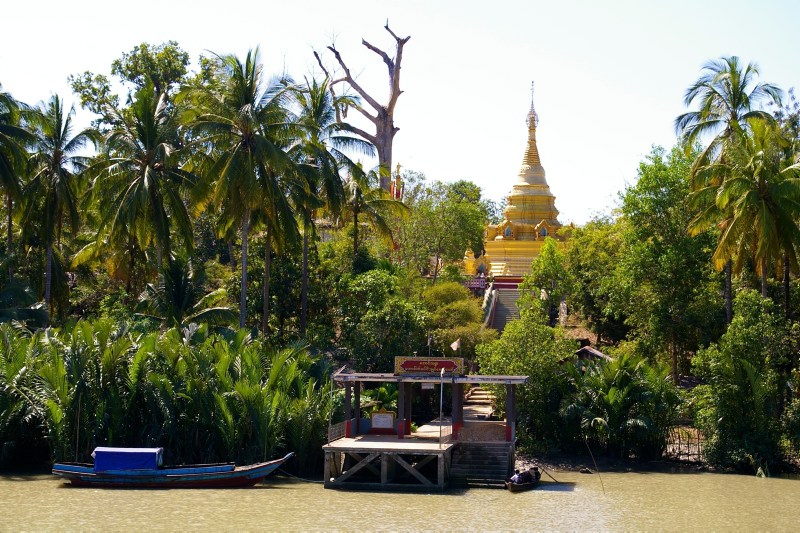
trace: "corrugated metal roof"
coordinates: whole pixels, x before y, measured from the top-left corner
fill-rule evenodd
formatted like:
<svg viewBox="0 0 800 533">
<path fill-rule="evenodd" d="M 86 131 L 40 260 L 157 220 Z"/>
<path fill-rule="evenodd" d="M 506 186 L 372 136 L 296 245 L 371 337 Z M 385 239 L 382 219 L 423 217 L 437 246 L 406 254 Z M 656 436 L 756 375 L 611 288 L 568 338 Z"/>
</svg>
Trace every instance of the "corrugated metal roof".
<svg viewBox="0 0 800 533">
<path fill-rule="evenodd" d="M 445 374 L 443 379 L 439 374 L 421 375 L 396 375 L 392 373 L 347 373 L 339 371 L 333 375 L 333 380 L 337 382 L 374 382 L 437 383 L 441 381 L 448 383 L 458 383 L 471 384 L 475 383 L 494 384 L 523 384 L 528 382 L 529 376 L 495 375 L 471 375 L 457 376 Z"/>
</svg>

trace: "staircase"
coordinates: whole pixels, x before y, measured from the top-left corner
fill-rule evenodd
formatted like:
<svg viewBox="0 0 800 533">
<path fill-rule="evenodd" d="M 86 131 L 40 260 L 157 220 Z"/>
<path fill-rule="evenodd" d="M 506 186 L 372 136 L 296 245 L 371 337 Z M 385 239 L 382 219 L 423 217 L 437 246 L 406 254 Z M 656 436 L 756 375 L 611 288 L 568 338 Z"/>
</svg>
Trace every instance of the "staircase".
<svg viewBox="0 0 800 533">
<path fill-rule="evenodd" d="M 454 485 L 467 486 L 503 486 L 504 482 L 513 471 L 514 444 L 509 442 L 459 442 L 453 453 L 450 474 L 451 481 Z"/>
<path fill-rule="evenodd" d="M 501 333 L 509 321 L 519 318 L 519 311 L 516 305 L 516 302 L 519 296 L 519 290 L 515 288 L 514 289 L 506 288 L 499 288 L 497 291 L 497 301 L 495 306 L 494 317 L 492 323 L 492 327 Z"/>
<path fill-rule="evenodd" d="M 465 396 L 463 404 L 463 415 L 465 421 L 474 420 L 488 420 L 491 416 L 493 412 L 495 399 L 492 393 L 479 387 L 472 387 Z"/>
<path fill-rule="evenodd" d="M 453 452 L 451 463 L 451 481 L 454 485 L 467 486 L 502 486 L 513 470 L 514 456 L 514 444 L 505 441 L 505 424 L 498 421 L 489 421 L 494 409 L 495 398 L 492 393 L 479 387 L 471 387 L 464 397 L 464 425 L 459 432 L 459 442 Z"/>
</svg>

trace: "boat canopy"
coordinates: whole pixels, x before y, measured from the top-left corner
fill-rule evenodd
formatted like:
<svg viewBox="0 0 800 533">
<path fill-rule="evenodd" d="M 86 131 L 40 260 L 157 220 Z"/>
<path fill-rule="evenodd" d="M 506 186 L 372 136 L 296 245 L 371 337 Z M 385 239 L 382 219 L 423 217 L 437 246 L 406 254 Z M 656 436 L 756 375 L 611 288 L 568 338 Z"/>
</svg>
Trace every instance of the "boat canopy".
<svg viewBox="0 0 800 533">
<path fill-rule="evenodd" d="M 94 461 L 94 469 L 96 472 L 112 470 L 155 470 L 162 466 L 163 460 L 163 448 L 127 448 L 105 447 L 97 447 L 92 454 Z"/>
</svg>

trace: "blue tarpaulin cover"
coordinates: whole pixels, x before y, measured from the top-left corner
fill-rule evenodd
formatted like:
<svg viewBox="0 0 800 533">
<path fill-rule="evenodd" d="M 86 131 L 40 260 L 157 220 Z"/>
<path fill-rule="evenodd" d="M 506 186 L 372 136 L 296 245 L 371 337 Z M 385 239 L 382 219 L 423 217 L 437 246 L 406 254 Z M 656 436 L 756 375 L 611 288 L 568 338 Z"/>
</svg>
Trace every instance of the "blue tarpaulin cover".
<svg viewBox="0 0 800 533">
<path fill-rule="evenodd" d="M 92 455 L 94 458 L 94 470 L 97 472 L 111 470 L 132 470 L 155 469 L 159 468 L 162 464 L 162 458 L 163 448 L 127 448 L 105 447 L 96 447 Z"/>
</svg>

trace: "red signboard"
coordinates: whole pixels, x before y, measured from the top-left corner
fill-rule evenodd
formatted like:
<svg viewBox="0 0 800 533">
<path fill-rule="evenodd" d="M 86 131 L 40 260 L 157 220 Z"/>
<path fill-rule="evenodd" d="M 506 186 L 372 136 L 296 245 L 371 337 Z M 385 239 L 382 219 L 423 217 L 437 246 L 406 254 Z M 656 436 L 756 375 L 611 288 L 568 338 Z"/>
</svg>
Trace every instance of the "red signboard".
<svg viewBox="0 0 800 533">
<path fill-rule="evenodd" d="M 395 357 L 395 374 L 440 374 L 442 369 L 448 374 L 454 374 L 459 375 L 463 374 L 463 358 L 442 358 L 420 357 Z"/>
</svg>

